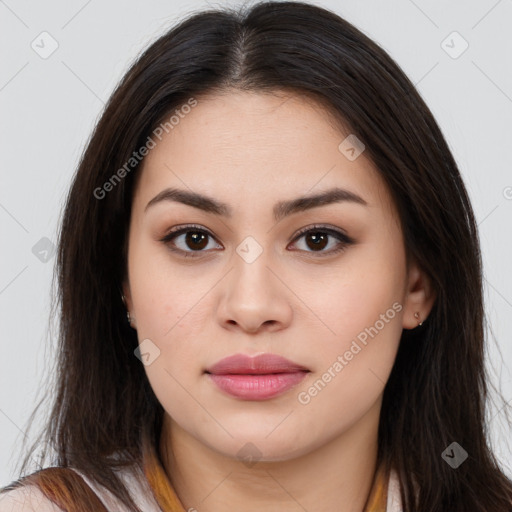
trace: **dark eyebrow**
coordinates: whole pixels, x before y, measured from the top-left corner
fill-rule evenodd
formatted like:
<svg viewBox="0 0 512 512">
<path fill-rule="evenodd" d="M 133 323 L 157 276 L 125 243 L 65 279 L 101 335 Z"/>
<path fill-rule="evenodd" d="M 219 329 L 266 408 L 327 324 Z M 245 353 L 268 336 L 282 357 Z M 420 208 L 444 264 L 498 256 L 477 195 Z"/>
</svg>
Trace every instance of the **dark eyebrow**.
<svg viewBox="0 0 512 512">
<path fill-rule="evenodd" d="M 339 202 L 350 202 L 366 206 L 367 202 L 358 195 L 350 191 L 336 187 L 315 195 L 299 197 L 295 199 L 278 202 L 273 209 L 274 219 L 278 221 L 291 214 L 317 207 Z M 209 213 L 226 217 L 232 217 L 232 210 L 230 206 L 205 195 L 185 190 L 173 188 L 166 188 L 149 201 L 145 208 L 146 212 L 151 206 L 164 201 L 170 201 L 179 202 L 202 210 Z"/>
</svg>

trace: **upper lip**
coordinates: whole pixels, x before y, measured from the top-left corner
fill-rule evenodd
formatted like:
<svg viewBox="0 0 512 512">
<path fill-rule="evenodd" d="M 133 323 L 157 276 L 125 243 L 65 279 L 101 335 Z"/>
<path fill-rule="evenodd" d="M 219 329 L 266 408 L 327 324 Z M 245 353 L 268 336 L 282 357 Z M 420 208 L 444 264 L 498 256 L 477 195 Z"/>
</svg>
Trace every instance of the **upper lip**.
<svg viewBox="0 0 512 512">
<path fill-rule="evenodd" d="M 290 373 L 300 371 L 309 371 L 308 369 L 285 358 L 276 354 L 265 353 L 254 356 L 250 356 L 243 354 L 236 354 L 222 359 L 207 369 L 205 373 L 218 374 L 260 374 L 283 373 Z"/>
</svg>

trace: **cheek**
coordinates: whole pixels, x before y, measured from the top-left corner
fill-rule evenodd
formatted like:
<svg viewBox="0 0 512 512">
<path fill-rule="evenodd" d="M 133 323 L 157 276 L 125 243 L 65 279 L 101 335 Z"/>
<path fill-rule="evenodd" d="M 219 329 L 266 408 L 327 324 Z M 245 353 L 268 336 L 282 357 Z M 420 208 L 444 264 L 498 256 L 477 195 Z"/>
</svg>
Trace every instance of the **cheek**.
<svg viewBox="0 0 512 512">
<path fill-rule="evenodd" d="M 319 340 L 315 347 L 315 371 L 300 389 L 306 393 L 302 402 L 315 403 L 311 408 L 331 406 L 340 411 L 351 411 L 349 416 L 354 417 L 374 402 L 382 391 L 394 363 L 402 331 L 403 287 L 405 276 L 405 257 L 396 247 L 400 248 L 399 242 L 390 239 L 388 244 L 384 240 L 374 246 L 361 247 L 347 256 L 329 279 L 322 280 L 326 284 L 314 290 L 310 289 L 306 301 L 313 311 L 317 311 L 323 325 L 323 335 L 315 338 Z"/>
<path fill-rule="evenodd" d="M 206 290 L 198 284 L 205 283 L 206 276 L 202 281 L 193 271 L 192 267 L 183 269 L 171 264 L 170 259 L 163 251 L 155 249 L 154 244 L 133 244 L 129 259 L 130 271 L 130 287 L 135 311 L 137 333 L 139 344 L 146 343 L 157 356 L 145 369 L 148 378 L 159 400 L 167 410 L 185 407 L 190 404 L 190 398 L 179 384 L 189 386 L 196 375 L 200 375 L 206 355 L 200 346 L 202 329 L 206 318 L 206 301 L 200 301 Z"/>
<path fill-rule="evenodd" d="M 396 302 L 392 304 L 387 301 L 382 302 L 382 307 L 376 307 L 377 300 L 370 308 L 369 304 L 352 317 L 347 317 L 334 324 L 338 336 L 330 337 L 330 341 L 322 340 L 316 347 L 317 358 L 314 372 L 306 380 L 297 392 L 297 401 L 302 411 L 301 416 L 304 420 L 302 427 L 309 431 L 319 422 L 327 426 L 326 436 L 336 435 L 340 432 L 347 430 L 370 411 L 380 398 L 393 366 L 398 348 L 402 331 L 400 302 Z"/>
<path fill-rule="evenodd" d="M 201 309 L 199 302 L 208 284 L 208 276 L 199 276 L 194 266 L 178 265 L 172 261 L 171 256 L 159 242 L 142 237 L 132 244 L 132 250 L 130 254 L 130 287 L 136 313 L 139 336 L 154 337 L 164 341 L 183 329 L 184 324 L 190 323 L 190 312 L 194 317 Z M 188 327 L 193 326 L 193 322 Z"/>
<path fill-rule="evenodd" d="M 393 244 L 382 243 L 359 247 L 346 255 L 327 277 L 322 269 L 311 269 L 300 292 L 306 303 L 322 322 L 323 339 L 332 341 L 332 345 L 337 349 L 341 349 L 361 332 L 375 324 L 395 303 L 402 304 L 405 273 L 405 262 L 402 253 L 394 248 Z M 398 314 L 396 305 L 387 316 L 394 318 Z M 310 283 L 317 283 L 313 287 Z"/>
</svg>

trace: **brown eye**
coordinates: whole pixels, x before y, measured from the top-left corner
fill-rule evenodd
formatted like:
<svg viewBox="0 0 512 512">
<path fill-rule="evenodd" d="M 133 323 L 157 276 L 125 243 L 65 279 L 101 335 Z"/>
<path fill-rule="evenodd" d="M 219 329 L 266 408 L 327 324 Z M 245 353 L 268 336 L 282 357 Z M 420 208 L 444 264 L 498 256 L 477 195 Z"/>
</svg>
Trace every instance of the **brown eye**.
<svg viewBox="0 0 512 512">
<path fill-rule="evenodd" d="M 198 232 L 188 231 L 185 237 L 185 244 L 190 248 L 194 250 L 200 250 L 205 248 L 208 244 L 208 235 L 203 233 Z"/>
<path fill-rule="evenodd" d="M 313 227 L 303 229 L 295 239 L 293 244 L 299 246 L 299 250 L 311 253 L 317 253 L 321 256 L 334 254 L 341 251 L 355 241 L 342 232 L 334 229 L 320 226 L 313 226 Z M 302 240 L 304 243 L 297 243 Z"/>
<path fill-rule="evenodd" d="M 215 239 L 211 233 L 199 227 L 192 225 L 187 226 L 175 229 L 170 232 L 163 238 L 160 241 L 167 245 L 170 250 L 186 257 L 197 257 L 216 249 L 222 249 L 222 247 Z M 343 233 L 335 229 L 319 226 L 312 227 L 303 229 L 295 239 L 293 245 L 299 246 L 298 249 L 303 252 L 317 254 L 320 256 L 326 256 L 335 254 L 343 250 L 355 241 Z"/>
<path fill-rule="evenodd" d="M 330 235 L 320 232 L 310 232 L 305 235 L 306 243 L 308 247 L 315 251 L 324 249 L 328 243 L 328 239 Z"/>
<path fill-rule="evenodd" d="M 172 251 L 180 253 L 185 256 L 199 256 L 208 249 L 221 248 L 220 244 L 214 244 L 211 247 L 211 242 L 215 240 L 212 235 L 203 229 L 197 228 L 194 226 L 186 226 L 172 231 L 163 238 L 160 241 L 166 244 Z"/>
</svg>

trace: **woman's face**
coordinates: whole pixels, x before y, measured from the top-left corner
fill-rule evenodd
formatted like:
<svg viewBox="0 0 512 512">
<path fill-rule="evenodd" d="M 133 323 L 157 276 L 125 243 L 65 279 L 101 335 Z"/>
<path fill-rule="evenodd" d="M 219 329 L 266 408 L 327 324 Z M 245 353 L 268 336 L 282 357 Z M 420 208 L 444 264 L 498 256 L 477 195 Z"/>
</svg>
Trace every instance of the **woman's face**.
<svg viewBox="0 0 512 512">
<path fill-rule="evenodd" d="M 146 157 L 134 197 L 129 238 L 128 277 L 124 290 L 137 333 L 148 379 L 173 426 L 208 447 L 230 457 L 252 456 L 265 460 L 283 460 L 305 454 L 351 431 L 373 436 L 377 428 L 382 392 L 391 371 L 403 328 L 413 328 L 428 315 L 422 275 L 414 265 L 407 269 L 400 223 L 386 186 L 357 141 L 335 129 L 320 106 L 299 96 L 238 92 L 201 98 L 193 108 L 183 108 L 152 149 Z M 250 358 L 263 354 L 279 355 L 289 362 L 259 359 L 259 366 Z M 237 354 L 248 358 L 215 367 L 220 360 Z M 187 229 L 163 240 L 172 230 Z"/>
</svg>

